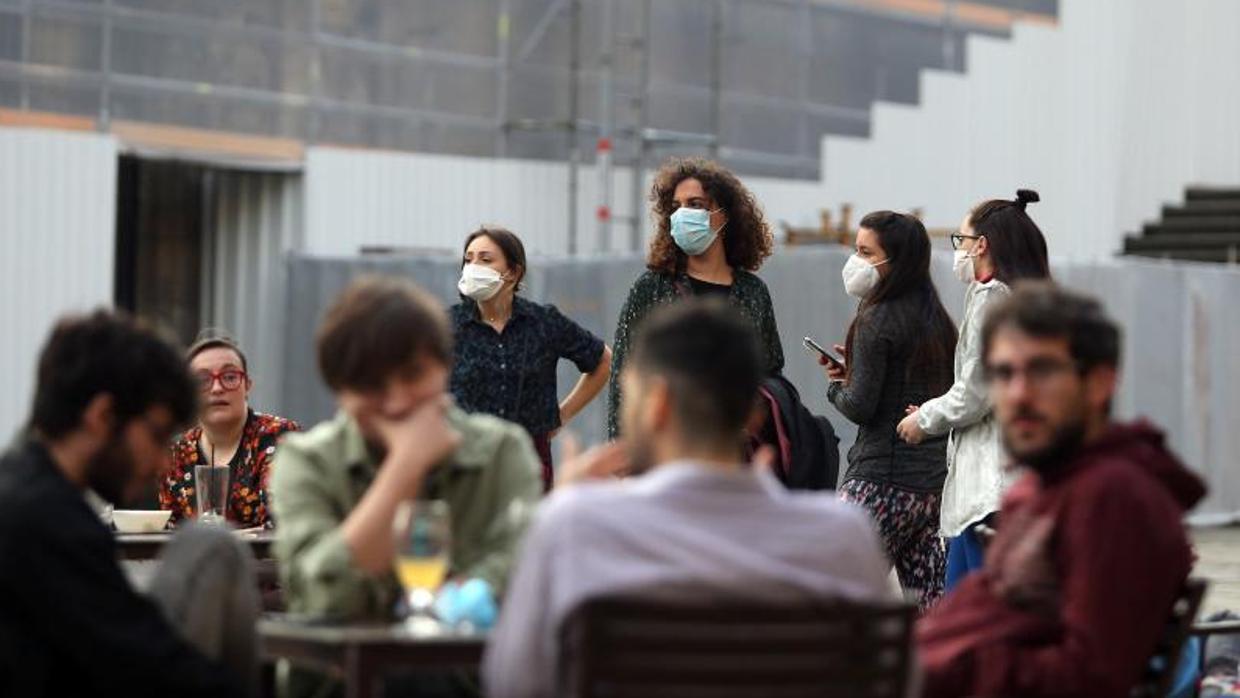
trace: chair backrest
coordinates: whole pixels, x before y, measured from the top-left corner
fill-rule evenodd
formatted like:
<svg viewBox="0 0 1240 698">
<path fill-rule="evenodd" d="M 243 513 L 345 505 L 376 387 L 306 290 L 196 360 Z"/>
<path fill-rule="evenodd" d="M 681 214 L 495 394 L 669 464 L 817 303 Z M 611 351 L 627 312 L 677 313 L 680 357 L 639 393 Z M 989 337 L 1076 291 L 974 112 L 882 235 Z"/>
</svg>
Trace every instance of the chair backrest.
<svg viewBox="0 0 1240 698">
<path fill-rule="evenodd" d="M 867 605 L 842 602 L 779 606 L 756 604 L 751 601 L 720 601 L 705 605 L 604 598 L 583 604 L 564 624 L 561 640 L 561 694 L 578 698 L 712 698 L 760 696 L 778 698 L 895 698 L 903 695 L 909 678 L 914 606 L 899 603 Z"/>
<path fill-rule="evenodd" d="M 1194 622 L 1207 587 L 1207 581 L 1190 577 L 1186 582 L 1180 594 L 1174 602 L 1168 621 L 1142 677 L 1130 693 L 1131 698 L 1163 698 L 1168 695 L 1182 648 Z"/>
</svg>

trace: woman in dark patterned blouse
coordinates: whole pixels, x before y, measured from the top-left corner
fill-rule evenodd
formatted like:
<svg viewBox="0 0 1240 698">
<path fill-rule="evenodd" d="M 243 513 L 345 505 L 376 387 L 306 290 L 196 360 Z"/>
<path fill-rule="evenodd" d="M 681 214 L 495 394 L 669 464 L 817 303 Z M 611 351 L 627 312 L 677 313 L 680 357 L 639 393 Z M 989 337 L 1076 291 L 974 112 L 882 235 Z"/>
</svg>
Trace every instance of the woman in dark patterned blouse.
<svg viewBox="0 0 1240 698">
<path fill-rule="evenodd" d="M 159 497 L 161 508 L 172 512 L 172 523 L 194 518 L 196 505 L 194 473 L 195 465 L 211 463 L 230 466 L 229 495 L 224 517 L 239 528 L 272 526 L 267 499 L 268 472 L 277 443 L 286 432 L 299 430 L 298 425 L 290 420 L 253 411 L 248 407 L 248 396 L 253 384 L 248 374 L 245 356 L 235 342 L 222 336 L 198 341 L 187 353 L 191 372 L 196 378 L 202 391 L 201 413 L 198 425 L 181 435 L 173 447 L 173 467 L 161 483 Z"/>
<path fill-rule="evenodd" d="M 754 273 L 771 253 L 774 239 L 754 197 L 730 171 L 715 162 L 697 158 L 669 160 L 656 175 L 650 198 L 657 227 L 647 258 L 648 270 L 634 282 L 617 322 L 608 409 L 608 431 L 611 438 L 618 436 L 621 390 L 620 373 L 634 330 L 654 307 L 690 295 L 715 295 L 726 298 L 755 327 L 764 351 L 764 369 L 769 376 L 782 372 L 784 358 L 768 287 Z"/>
<path fill-rule="evenodd" d="M 458 405 L 467 411 L 492 414 L 522 425 L 531 436 L 542 463 L 544 488 L 550 489 L 553 479 L 550 439 L 600 393 L 609 376 L 611 351 L 600 339 L 561 313 L 554 305 L 539 305 L 516 295 L 527 270 L 524 248 L 519 238 L 508 230 L 493 227 L 476 230 L 467 237 L 464 248 L 462 274 L 458 288 L 464 300 L 451 308 L 456 352 L 449 386 Z M 571 360 L 583 375 L 562 402 L 557 400 L 556 367 L 560 358 Z"/>
</svg>

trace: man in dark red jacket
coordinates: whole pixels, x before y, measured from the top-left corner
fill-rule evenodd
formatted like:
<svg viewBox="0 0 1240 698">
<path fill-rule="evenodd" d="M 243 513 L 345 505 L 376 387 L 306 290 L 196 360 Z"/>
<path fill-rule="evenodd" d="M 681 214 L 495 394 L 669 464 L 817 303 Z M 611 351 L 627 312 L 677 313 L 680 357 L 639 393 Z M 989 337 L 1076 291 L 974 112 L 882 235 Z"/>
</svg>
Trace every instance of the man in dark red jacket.
<svg viewBox="0 0 1240 698">
<path fill-rule="evenodd" d="M 990 313 L 983 331 L 983 354 L 995 410 L 1009 456 L 1029 471 L 1005 496 L 997 535 L 988 550 L 984 568 L 972 575 L 920 622 L 917 635 L 927 698 L 1073 696 L 1126 697 L 1148 661 L 1191 566 L 1191 552 L 1181 518 L 1205 493 L 1204 485 L 1166 450 L 1161 433 L 1146 424 L 1117 425 L 1109 417 L 1117 382 L 1120 334 L 1098 303 L 1045 284 L 1024 285 Z"/>
</svg>

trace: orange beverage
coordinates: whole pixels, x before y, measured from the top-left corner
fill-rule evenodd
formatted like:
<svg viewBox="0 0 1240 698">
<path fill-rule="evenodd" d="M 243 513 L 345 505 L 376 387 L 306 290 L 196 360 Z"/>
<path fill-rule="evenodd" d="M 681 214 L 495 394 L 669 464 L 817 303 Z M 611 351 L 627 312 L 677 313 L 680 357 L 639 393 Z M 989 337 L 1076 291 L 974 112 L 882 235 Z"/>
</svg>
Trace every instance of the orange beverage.
<svg viewBox="0 0 1240 698">
<path fill-rule="evenodd" d="M 399 581 L 407 593 L 416 590 L 434 591 L 443 583 L 447 570 L 447 560 L 445 555 L 426 557 L 397 557 L 396 570 Z"/>
</svg>

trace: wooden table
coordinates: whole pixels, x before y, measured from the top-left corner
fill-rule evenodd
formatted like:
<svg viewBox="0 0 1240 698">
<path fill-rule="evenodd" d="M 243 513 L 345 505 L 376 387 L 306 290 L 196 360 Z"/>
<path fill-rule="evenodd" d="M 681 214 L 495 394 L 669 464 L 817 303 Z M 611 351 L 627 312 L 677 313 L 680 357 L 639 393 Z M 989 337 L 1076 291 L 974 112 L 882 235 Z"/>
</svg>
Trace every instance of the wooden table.
<svg viewBox="0 0 1240 698">
<path fill-rule="evenodd" d="M 121 560 L 153 560 L 157 558 L 162 547 L 170 541 L 175 532 L 167 531 L 158 533 L 140 534 L 132 534 L 116 533 L 115 537 Z M 249 543 L 256 559 L 261 561 L 272 559 L 271 547 L 276 535 L 272 530 L 251 534 L 238 534 L 238 540 Z"/>
<path fill-rule="evenodd" d="M 286 659 L 297 665 L 324 671 L 340 678 L 344 684 L 346 698 L 365 698 L 382 695 L 382 678 L 393 671 L 415 669 L 476 668 L 480 666 L 486 638 L 485 633 L 455 630 L 430 621 L 415 628 L 402 623 L 386 624 L 330 624 L 296 619 L 292 616 L 268 615 L 258 625 L 264 660 Z"/>
</svg>

